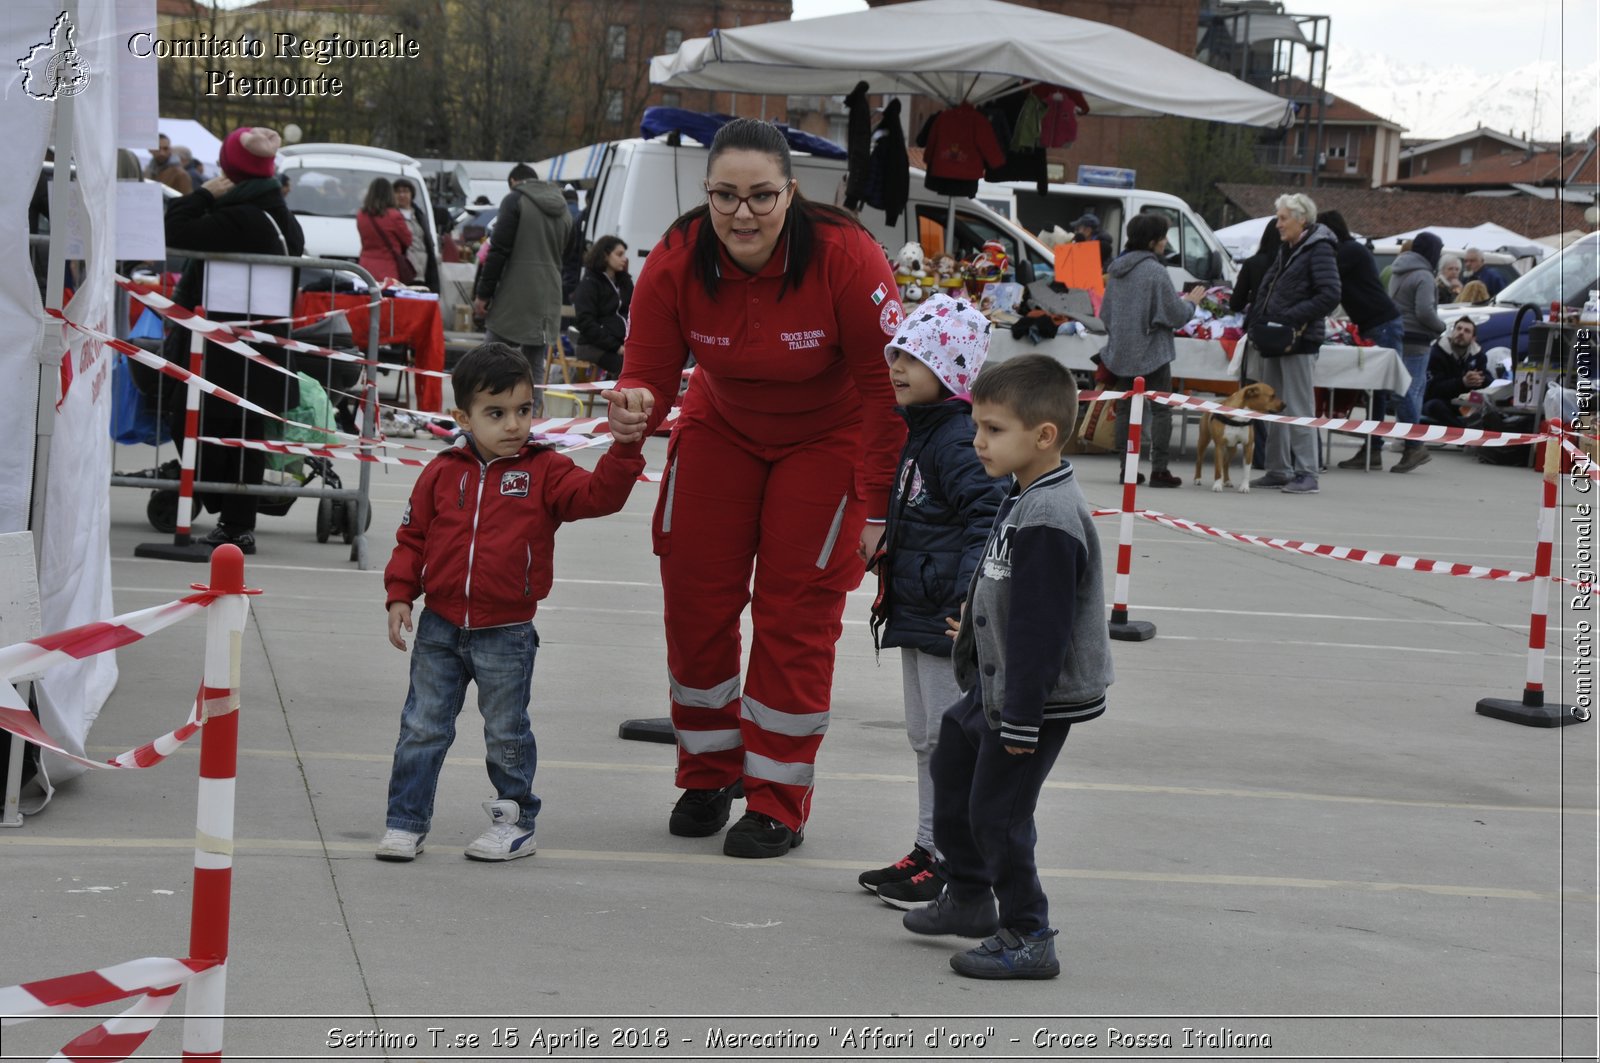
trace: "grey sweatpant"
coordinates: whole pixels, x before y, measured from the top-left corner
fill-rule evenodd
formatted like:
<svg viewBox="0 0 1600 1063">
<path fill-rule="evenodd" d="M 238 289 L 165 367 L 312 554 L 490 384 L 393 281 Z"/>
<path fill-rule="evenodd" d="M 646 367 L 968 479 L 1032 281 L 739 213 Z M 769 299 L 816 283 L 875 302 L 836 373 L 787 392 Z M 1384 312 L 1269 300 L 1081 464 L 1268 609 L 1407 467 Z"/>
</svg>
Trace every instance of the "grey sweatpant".
<svg viewBox="0 0 1600 1063">
<path fill-rule="evenodd" d="M 1254 361 L 1260 367 L 1261 381 L 1274 387 L 1277 397 L 1285 403 L 1282 415 L 1311 418 L 1315 411 L 1313 377 L 1316 354 L 1294 354 L 1271 358 L 1259 358 Z M 1319 477 L 1316 432 L 1315 428 L 1269 423 L 1267 429 L 1266 471 L 1283 475 Z"/>
<path fill-rule="evenodd" d="M 930 853 L 936 853 L 933 837 L 933 787 L 930 765 L 938 737 L 944 712 L 960 699 L 960 691 L 954 677 L 953 662 L 950 657 L 939 657 L 916 649 L 901 647 L 907 736 L 917 759 L 918 813 L 916 844 Z"/>
</svg>

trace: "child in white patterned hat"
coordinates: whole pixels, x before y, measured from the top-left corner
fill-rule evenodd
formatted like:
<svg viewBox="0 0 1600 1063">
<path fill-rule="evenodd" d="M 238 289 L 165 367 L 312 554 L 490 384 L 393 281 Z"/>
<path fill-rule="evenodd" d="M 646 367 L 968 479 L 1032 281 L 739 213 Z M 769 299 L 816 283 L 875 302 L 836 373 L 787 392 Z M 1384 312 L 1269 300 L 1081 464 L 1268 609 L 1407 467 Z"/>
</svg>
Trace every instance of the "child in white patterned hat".
<svg viewBox="0 0 1600 1063">
<path fill-rule="evenodd" d="M 935 899 L 943 885 L 932 834 L 933 789 L 930 766 L 943 712 L 960 697 L 951 660 L 951 621 L 957 620 L 1003 491 L 984 471 L 973 448 L 974 429 L 968 392 L 987 355 L 991 325 L 972 303 L 940 293 L 911 309 L 885 351 L 896 398 L 909 430 L 890 497 L 887 521 L 877 552 L 866 561 L 879 576 L 879 592 L 871 613 L 875 646 L 901 648 L 907 733 L 918 762 L 919 815 L 914 849 L 897 863 L 859 875 L 860 884 L 894 907 L 909 910 Z"/>
</svg>

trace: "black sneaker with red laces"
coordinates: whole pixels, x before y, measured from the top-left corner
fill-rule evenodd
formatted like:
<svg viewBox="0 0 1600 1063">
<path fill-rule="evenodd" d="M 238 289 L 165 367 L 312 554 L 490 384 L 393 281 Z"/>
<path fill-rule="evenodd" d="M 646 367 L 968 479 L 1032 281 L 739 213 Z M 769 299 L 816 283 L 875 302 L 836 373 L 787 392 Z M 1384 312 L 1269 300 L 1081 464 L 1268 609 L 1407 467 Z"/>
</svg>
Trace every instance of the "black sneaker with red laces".
<svg viewBox="0 0 1600 1063">
<path fill-rule="evenodd" d="M 905 911 L 924 906 L 937 898 L 945 883 L 945 879 L 937 867 L 930 867 L 901 882 L 887 883 L 878 890 L 878 897 L 892 907 Z"/>
<path fill-rule="evenodd" d="M 915 846 L 912 851 L 895 863 L 885 867 L 863 872 L 858 878 L 859 885 L 870 892 L 878 893 L 881 887 L 888 883 L 906 881 L 920 872 L 931 869 L 933 865 L 932 855 L 920 846 Z"/>
</svg>

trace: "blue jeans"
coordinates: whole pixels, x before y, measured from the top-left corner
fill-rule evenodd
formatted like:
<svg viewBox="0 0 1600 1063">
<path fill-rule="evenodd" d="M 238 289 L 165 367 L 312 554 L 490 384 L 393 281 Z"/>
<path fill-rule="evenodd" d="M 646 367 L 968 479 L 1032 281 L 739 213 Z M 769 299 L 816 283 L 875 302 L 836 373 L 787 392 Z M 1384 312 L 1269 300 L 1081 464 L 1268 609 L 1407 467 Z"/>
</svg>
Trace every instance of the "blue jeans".
<svg viewBox="0 0 1600 1063">
<path fill-rule="evenodd" d="M 1421 422 L 1421 408 L 1427 382 L 1427 373 L 1431 344 L 1405 343 L 1402 350 L 1402 361 L 1411 378 L 1410 387 L 1404 395 L 1396 394 L 1400 421 L 1414 424 Z M 1406 447 L 1420 446 L 1422 444 L 1408 441 Z"/>
<path fill-rule="evenodd" d="M 410 687 L 404 708 L 390 779 L 386 827 L 425 834 L 430 826 L 438 778 L 456 731 L 456 719 L 462 709 L 469 680 L 477 684 L 479 710 L 483 717 L 487 772 L 498 799 L 515 801 L 519 809 L 518 826 L 531 830 L 542 803 L 531 789 L 538 756 L 528 714 L 532 670 L 539 639 L 532 623 L 477 629 L 459 628 L 424 607 L 417 620 L 410 669 Z"/>
</svg>

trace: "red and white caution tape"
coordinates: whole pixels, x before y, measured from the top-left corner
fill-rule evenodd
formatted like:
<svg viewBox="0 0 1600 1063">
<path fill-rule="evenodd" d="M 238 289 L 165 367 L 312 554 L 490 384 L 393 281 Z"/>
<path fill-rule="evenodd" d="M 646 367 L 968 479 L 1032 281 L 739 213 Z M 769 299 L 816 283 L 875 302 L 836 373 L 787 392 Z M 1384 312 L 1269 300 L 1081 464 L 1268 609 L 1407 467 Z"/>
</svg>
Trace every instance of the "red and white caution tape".
<svg viewBox="0 0 1600 1063">
<path fill-rule="evenodd" d="M 9 682 L 19 676 L 28 675 L 73 660 L 79 660 L 138 641 L 201 611 L 217 597 L 209 592 L 199 592 L 181 599 L 115 617 L 110 620 L 92 623 L 0 648 L 0 681 Z"/>
<path fill-rule="evenodd" d="M 0 1025 L 11 1026 L 53 1015 L 67 1014 L 128 998 L 136 998 L 132 1006 L 115 1016 L 105 1019 L 67 1044 L 51 1059 L 73 1063 L 90 1060 L 104 1063 L 129 1059 L 141 1046 L 170 1008 L 177 991 L 198 975 L 219 965 L 215 959 L 143 958 L 88 972 L 0 988 Z"/>
<path fill-rule="evenodd" d="M 213 445 L 322 458 L 414 467 L 425 467 L 433 459 L 417 459 L 375 454 L 369 450 L 343 447 L 328 447 L 306 444 L 218 437 L 200 437 L 199 442 Z M 580 443 L 551 447 L 559 454 L 600 446 L 608 446 L 614 441 L 610 435 L 597 435 Z M 661 472 L 647 472 L 640 474 L 639 480 L 647 482 L 660 482 Z"/>
<path fill-rule="evenodd" d="M 1434 443 L 1493 447 L 1531 444 L 1550 437 L 1543 433 L 1508 433 L 1475 429 L 1371 420 L 1289 416 L 1229 407 L 1213 400 L 1203 400 L 1178 393 L 1149 392 L 1147 398 L 1165 405 L 1220 414 L 1230 417 L 1391 438 Z"/>
<path fill-rule="evenodd" d="M 1454 562 L 1439 561 L 1392 553 L 1231 532 L 1188 519 L 1173 517 L 1158 511 L 1142 510 L 1135 515 L 1173 529 L 1266 548 L 1395 569 L 1502 582 L 1526 583 L 1537 579 L 1533 573 Z M 1551 577 L 1559 582 L 1577 583 L 1560 577 Z"/>
<path fill-rule="evenodd" d="M 10 683 L 0 683 L 0 731 L 8 732 L 76 763 L 92 769 L 146 769 L 162 762 L 178 749 L 203 727 L 207 712 L 214 707 L 206 700 L 197 699 L 183 725 L 164 735 L 103 761 L 90 760 L 73 753 L 62 743 L 46 732 Z"/>
<path fill-rule="evenodd" d="M 431 459 L 406 458 L 375 454 L 366 449 L 321 446 L 309 444 L 203 436 L 198 441 L 205 444 L 276 453 L 383 464 L 420 467 L 430 464 Z"/>
<path fill-rule="evenodd" d="M 32 674 L 71 660 L 78 660 L 131 644 L 200 612 L 217 597 L 205 591 L 179 600 L 20 643 L 0 649 L 0 731 L 9 732 L 82 765 L 97 769 L 117 768 L 142 769 L 161 762 L 197 732 L 215 707 L 204 689 L 195 702 L 184 724 L 165 735 L 104 761 L 88 760 L 69 751 L 63 744 L 45 731 L 11 684 L 15 677 Z"/>
</svg>

